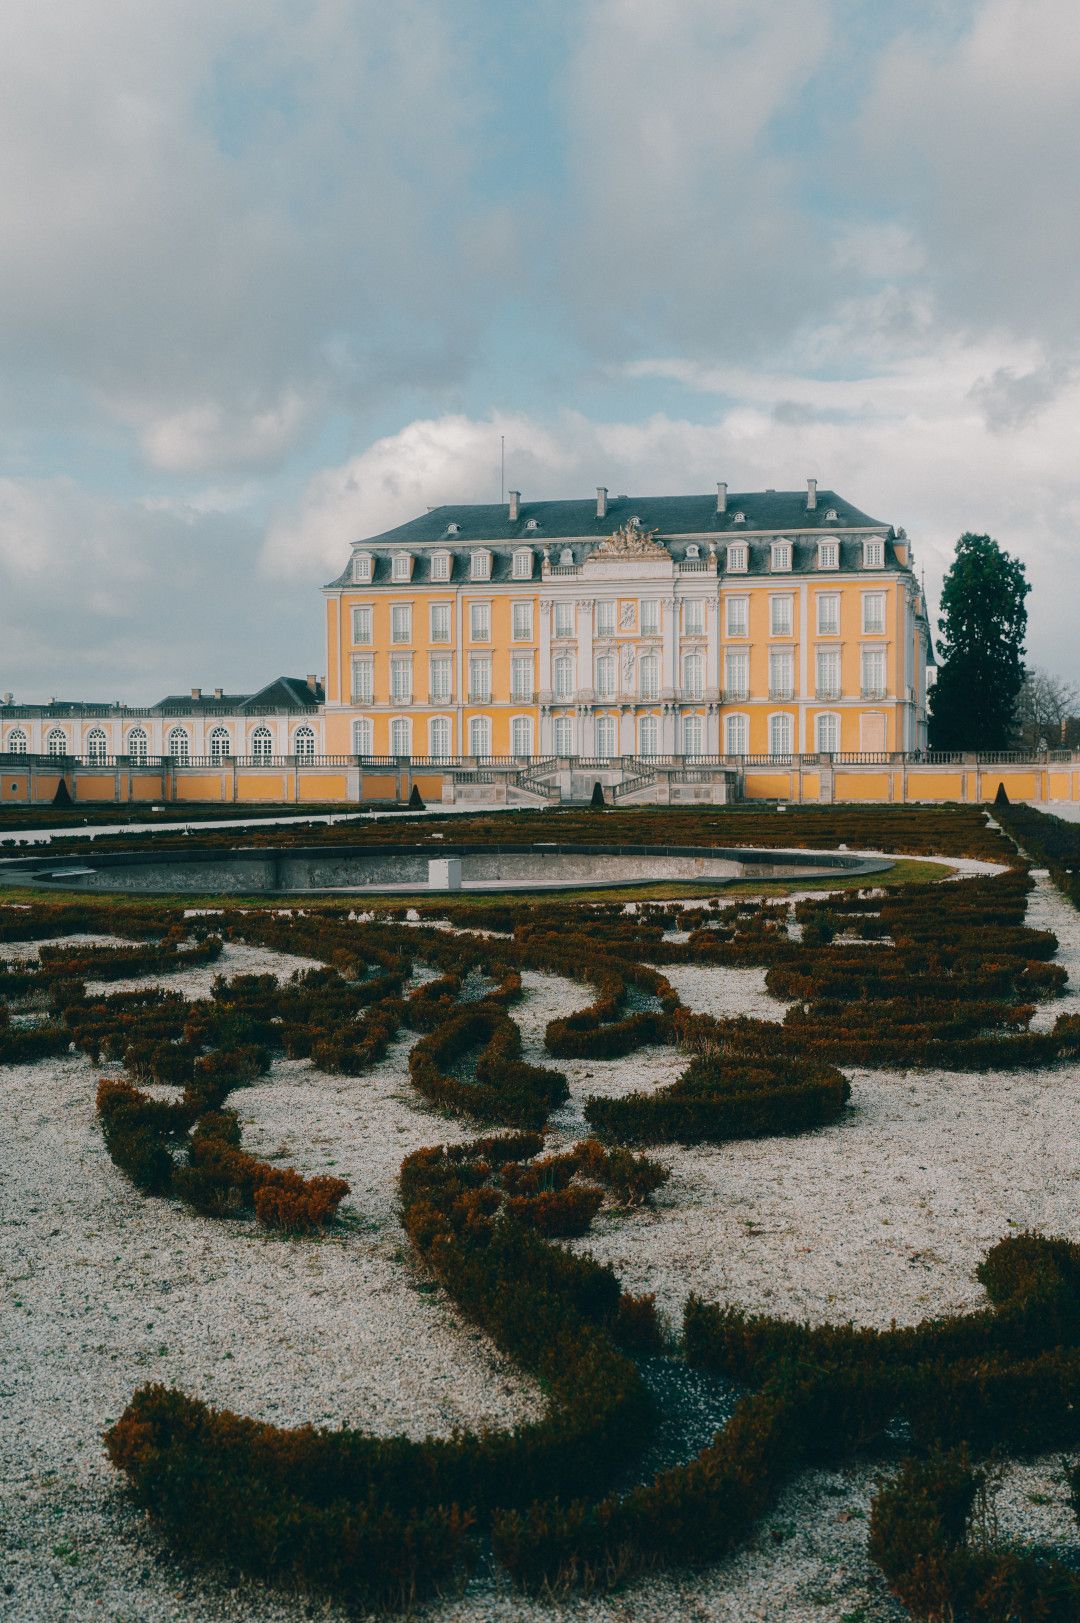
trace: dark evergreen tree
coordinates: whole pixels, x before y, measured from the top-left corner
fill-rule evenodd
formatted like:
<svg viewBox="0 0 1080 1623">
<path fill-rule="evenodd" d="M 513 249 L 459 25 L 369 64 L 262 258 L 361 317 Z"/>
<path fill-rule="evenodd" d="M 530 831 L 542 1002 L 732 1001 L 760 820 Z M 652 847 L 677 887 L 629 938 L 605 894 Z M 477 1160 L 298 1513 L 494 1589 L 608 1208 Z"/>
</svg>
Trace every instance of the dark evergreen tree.
<svg viewBox="0 0 1080 1623">
<path fill-rule="evenodd" d="M 591 809 L 604 809 L 605 805 L 605 800 L 603 788 L 600 782 L 595 780 L 590 803 Z"/>
<path fill-rule="evenodd" d="M 408 802 L 408 809 L 413 810 L 426 810 L 425 803 L 416 784 L 414 782 Z"/>
<path fill-rule="evenodd" d="M 994 798 L 993 804 L 998 807 L 1009 806 L 1010 802 L 1003 782 L 999 782 L 997 792 Z"/>
<path fill-rule="evenodd" d="M 993 537 L 967 532 L 960 537 L 952 565 L 944 581 L 941 600 L 938 677 L 930 693 L 930 747 L 942 750 L 1000 750 L 1008 747 L 1013 730 L 1017 701 L 1024 678 L 1024 641 L 1027 622 L 1026 597 L 1030 590 L 1023 564 L 1002 550 Z"/>
<path fill-rule="evenodd" d="M 74 804 L 65 780 L 61 778 L 58 783 L 52 802 L 53 806 L 60 808 L 70 808 Z"/>
</svg>

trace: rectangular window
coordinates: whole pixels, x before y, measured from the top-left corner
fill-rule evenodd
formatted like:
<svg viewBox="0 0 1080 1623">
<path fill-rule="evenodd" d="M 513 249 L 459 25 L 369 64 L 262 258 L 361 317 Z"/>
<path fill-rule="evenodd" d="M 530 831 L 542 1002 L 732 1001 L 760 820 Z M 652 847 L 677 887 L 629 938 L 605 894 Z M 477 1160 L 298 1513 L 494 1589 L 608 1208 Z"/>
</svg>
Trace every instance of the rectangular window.
<svg viewBox="0 0 1080 1623">
<path fill-rule="evenodd" d="M 412 610 L 411 605 L 393 605 L 391 612 L 391 642 L 398 644 L 407 644 L 412 642 Z"/>
<path fill-rule="evenodd" d="M 353 753 L 357 755 L 368 755 L 372 754 L 373 732 L 372 722 L 367 718 L 355 720 L 352 725 L 352 735 Z"/>
<path fill-rule="evenodd" d="M 660 687 L 660 661 L 656 654 L 646 654 L 641 660 L 638 667 L 639 681 L 639 694 L 642 699 L 653 700 L 659 697 Z"/>
<path fill-rule="evenodd" d="M 838 648 L 817 649 L 816 656 L 816 697 L 821 700 L 835 700 L 841 696 L 841 654 Z"/>
<path fill-rule="evenodd" d="M 532 602 L 517 602 L 512 605 L 512 637 L 514 641 L 531 641 L 533 634 Z"/>
<path fill-rule="evenodd" d="M 394 553 L 392 565 L 392 579 L 398 582 L 410 580 L 412 571 L 412 558 L 410 554 L 402 552 Z"/>
<path fill-rule="evenodd" d="M 490 703 L 491 691 L 491 661 L 489 655 L 472 655 L 469 661 L 469 697 L 472 702 Z"/>
<path fill-rule="evenodd" d="M 430 606 L 430 642 L 435 643 L 449 643 L 452 639 L 452 606 L 448 603 L 435 603 Z"/>
<path fill-rule="evenodd" d="M 531 701 L 533 689 L 533 659 L 531 654 L 514 654 L 511 661 L 511 697 L 518 702 Z"/>
<path fill-rule="evenodd" d="M 730 700 L 742 700 L 748 696 L 749 682 L 749 654 L 747 650 L 726 651 L 725 658 L 725 699 Z"/>
<path fill-rule="evenodd" d="M 471 579 L 476 580 L 489 580 L 491 573 L 491 555 L 486 551 L 476 551 L 471 554 Z"/>
<path fill-rule="evenodd" d="M 371 656 L 353 657 L 351 673 L 351 701 L 355 704 L 371 704 L 373 697 L 373 660 Z"/>
<path fill-rule="evenodd" d="M 792 566 L 792 551 L 791 544 L 787 542 L 772 542 L 771 547 L 771 570 L 782 572 L 790 571 Z"/>
<path fill-rule="evenodd" d="M 373 610 L 371 605 L 354 606 L 352 613 L 352 639 L 354 644 L 361 645 L 371 644 L 373 637 Z"/>
<path fill-rule="evenodd" d="M 684 604 L 684 632 L 689 635 L 699 635 L 704 634 L 705 626 L 705 608 L 704 601 L 700 599 L 687 599 Z"/>
<path fill-rule="evenodd" d="M 555 603 L 555 637 L 569 637 L 574 635 L 574 603 L 561 601 Z"/>
<path fill-rule="evenodd" d="M 735 544 L 728 547 L 727 556 L 727 568 L 729 572 L 743 573 L 747 571 L 748 565 L 748 550 L 745 544 Z"/>
<path fill-rule="evenodd" d="M 613 636 L 616 628 L 616 606 L 614 600 L 598 600 L 596 604 L 596 629 L 599 636 Z"/>
<path fill-rule="evenodd" d="M 862 692 L 864 697 L 873 698 L 884 697 L 886 689 L 886 653 L 884 647 L 864 649 L 862 653 Z"/>
<path fill-rule="evenodd" d="M 640 628 L 642 636 L 655 636 L 659 634 L 660 627 L 659 604 L 658 600 L 642 600 L 640 607 Z"/>
<path fill-rule="evenodd" d="M 616 689 L 616 663 L 614 655 L 605 654 L 598 657 L 596 661 L 595 680 L 595 686 L 597 697 L 603 699 L 614 698 Z"/>
<path fill-rule="evenodd" d="M 876 592 L 863 594 L 863 634 L 883 634 L 885 630 L 885 594 Z"/>
<path fill-rule="evenodd" d="M 429 664 L 429 701 L 435 703 L 445 703 L 451 700 L 452 662 L 449 655 L 431 656 Z"/>
<path fill-rule="evenodd" d="M 793 598 L 789 596 L 773 596 L 770 600 L 770 631 L 772 636 L 791 636 L 793 632 Z"/>
<path fill-rule="evenodd" d="M 818 568 L 823 569 L 837 569 L 839 565 L 839 543 L 835 541 L 821 541 L 818 545 Z"/>
<path fill-rule="evenodd" d="M 817 599 L 817 634 L 823 636 L 839 635 L 840 627 L 840 598 L 838 594 L 818 594 Z"/>
<path fill-rule="evenodd" d="M 370 583 L 373 577 L 373 560 L 371 555 L 366 553 L 360 553 L 353 556 L 353 578 L 356 583 Z"/>
<path fill-rule="evenodd" d="M 451 555 L 446 552 L 437 552 L 432 556 L 431 577 L 433 581 L 442 582 L 449 581 L 451 577 Z"/>
<path fill-rule="evenodd" d="M 561 655 L 554 662 L 554 689 L 557 699 L 569 699 L 574 693 L 574 661 L 569 655 Z"/>
<path fill-rule="evenodd" d="M 879 569 L 884 567 L 884 542 L 880 540 L 865 540 L 863 544 L 863 567 Z"/>
<path fill-rule="evenodd" d="M 470 633 L 472 641 L 490 641 L 490 603 L 471 603 L 470 608 Z"/>
<path fill-rule="evenodd" d="M 526 580 L 531 579 L 533 571 L 533 556 L 530 550 L 520 549 L 514 553 L 512 570 L 513 578 L 519 580 Z"/>
<path fill-rule="evenodd" d="M 794 696 L 794 655 L 791 649 L 771 649 L 769 656 L 769 687 L 770 699 L 787 699 Z"/>
<path fill-rule="evenodd" d="M 394 703 L 411 703 L 412 693 L 412 657 L 391 657 L 391 698 Z"/>
<path fill-rule="evenodd" d="M 744 637 L 748 635 L 748 598 L 727 597 L 726 602 L 726 636 L 731 637 Z"/>
</svg>

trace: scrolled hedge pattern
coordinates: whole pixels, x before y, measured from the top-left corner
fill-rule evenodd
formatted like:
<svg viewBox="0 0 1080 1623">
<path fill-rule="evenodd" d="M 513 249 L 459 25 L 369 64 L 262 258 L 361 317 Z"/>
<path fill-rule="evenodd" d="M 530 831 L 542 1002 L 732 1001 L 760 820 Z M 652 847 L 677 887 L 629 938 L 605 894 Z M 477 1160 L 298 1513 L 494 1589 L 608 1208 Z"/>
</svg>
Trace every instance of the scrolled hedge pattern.
<svg viewBox="0 0 1080 1623">
<path fill-rule="evenodd" d="M 842 1117 L 850 1092 L 843 1064 L 932 1064 L 954 1069 L 1040 1064 L 1080 1052 L 1080 1021 L 1061 1019 L 1049 1033 L 1028 1030 L 1035 1003 L 1056 997 L 1063 981 L 1052 936 L 1024 925 L 1030 881 L 1014 850 L 969 812 L 948 822 L 947 848 L 1009 861 L 1007 872 L 951 884 L 820 896 L 804 903 L 639 904 L 506 901 L 443 908 L 448 929 L 385 914 L 360 922 L 338 903 L 285 913 L 229 906 L 211 922 L 163 906 L 108 914 L 100 902 L 47 903 L 0 911 L 0 940 L 62 940 L 66 933 L 121 933 L 146 944 L 147 965 L 237 941 L 312 958 L 320 966 L 281 981 L 272 975 L 218 976 L 209 996 L 188 1001 L 164 987 L 104 996 L 86 991 L 88 948 L 44 953 L 41 964 L 0 963 L 0 1058 L 75 1049 L 124 1069 L 99 1082 L 98 1114 L 112 1159 L 147 1195 L 178 1198 L 214 1219 L 248 1217 L 291 1234 L 312 1234 L 333 1220 L 348 1185 L 265 1163 L 245 1152 L 231 1094 L 268 1074 L 275 1057 L 308 1058 L 324 1070 L 362 1076 L 402 1042 L 416 1094 L 436 1110 L 509 1131 L 464 1145 L 416 1151 L 401 1167 L 401 1219 L 418 1258 L 464 1316 L 542 1383 L 549 1404 L 542 1419 L 511 1430 L 421 1441 L 264 1425 L 156 1386 L 140 1389 L 107 1438 L 135 1496 L 189 1554 L 261 1577 L 335 1591 L 356 1604 L 402 1604 L 471 1570 L 483 1538 L 521 1586 L 602 1585 L 653 1565 L 710 1562 L 743 1541 L 795 1470 L 880 1445 L 900 1420 L 915 1451 L 1032 1450 L 1080 1442 L 1072 1401 L 1080 1376 L 1080 1250 L 1063 1242 L 1021 1235 L 992 1249 L 979 1272 L 991 1303 L 984 1312 L 895 1332 L 816 1329 L 690 1301 L 682 1330 L 686 1358 L 747 1388 L 729 1423 L 698 1456 L 618 1494 L 610 1483 L 631 1470 L 650 1434 L 654 1412 L 635 1360 L 671 1346 L 651 1298 L 627 1295 L 612 1271 L 559 1243 L 586 1235 L 600 1209 L 642 1206 L 665 1184 L 666 1168 L 630 1147 L 721 1141 L 822 1128 Z M 587 988 L 580 1008 L 548 1025 L 544 1047 L 557 1060 L 616 1058 L 649 1044 L 678 1045 L 687 1063 L 674 1085 L 585 1102 L 593 1139 L 551 1152 L 542 1131 L 569 1091 L 562 1071 L 526 1060 L 515 1010 L 530 972 L 557 973 Z M 663 971 L 681 962 L 759 967 L 792 1008 L 774 1023 L 689 1013 Z M 807 818 L 802 843 L 886 844 L 897 816 L 855 831 L 845 819 Z M 896 849 L 932 849 L 917 816 Z M 168 1102 L 146 1091 L 152 1082 L 178 1090 Z M 796 820 L 783 824 L 784 843 L 799 844 Z"/>
</svg>

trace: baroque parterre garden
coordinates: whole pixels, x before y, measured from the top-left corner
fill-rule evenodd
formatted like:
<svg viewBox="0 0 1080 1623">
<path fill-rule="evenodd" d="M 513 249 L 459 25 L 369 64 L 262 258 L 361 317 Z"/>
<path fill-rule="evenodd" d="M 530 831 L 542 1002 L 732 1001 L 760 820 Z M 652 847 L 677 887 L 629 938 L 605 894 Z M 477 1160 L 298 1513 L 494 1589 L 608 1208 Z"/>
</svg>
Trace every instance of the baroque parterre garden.
<svg viewBox="0 0 1080 1623">
<path fill-rule="evenodd" d="M 868 850 L 894 859 L 874 878 L 565 893 L 294 901 L 41 894 L 12 887 L 0 896 L 0 1055 L 5 1323 L 2 1501 L 7 1556 L 0 1610 L 16 1618 L 352 1618 L 393 1612 L 449 1619 L 1078 1619 L 1080 1611 L 1080 828 L 1023 806 L 590 811 L 377 821 L 319 830 L 319 842 L 524 839 Z M 246 845 L 311 840 L 302 827 L 244 831 Z M 238 839 L 231 829 L 193 836 L 211 849 Z M 162 829 L 152 849 L 194 838 Z"/>
</svg>

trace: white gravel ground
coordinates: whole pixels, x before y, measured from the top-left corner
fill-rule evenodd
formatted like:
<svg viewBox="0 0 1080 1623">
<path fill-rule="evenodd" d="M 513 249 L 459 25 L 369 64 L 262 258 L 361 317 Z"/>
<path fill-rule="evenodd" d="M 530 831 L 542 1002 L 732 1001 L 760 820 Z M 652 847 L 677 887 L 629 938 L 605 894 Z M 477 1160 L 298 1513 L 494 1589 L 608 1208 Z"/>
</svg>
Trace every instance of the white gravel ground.
<svg viewBox="0 0 1080 1623">
<path fill-rule="evenodd" d="M 81 1058 L 0 1070 L 0 1260 L 6 1289 L 0 1369 L 0 1617 L 46 1623 L 107 1618 L 119 1623 L 281 1623 L 301 1615 L 347 1623 L 336 1608 L 183 1571 L 164 1555 L 156 1535 L 129 1506 L 101 1450 L 100 1434 L 139 1383 L 154 1378 L 277 1423 L 347 1421 L 379 1432 L 445 1432 L 455 1425 L 508 1424 L 538 1411 L 539 1395 L 414 1274 L 395 1211 L 397 1165 L 410 1148 L 473 1136 L 465 1125 L 431 1113 L 412 1093 L 404 1066 L 409 1037 L 364 1078 L 325 1077 L 306 1062 L 279 1061 L 266 1081 L 235 1096 L 249 1147 L 307 1172 L 336 1171 L 353 1185 L 341 1231 L 317 1241 L 284 1241 L 138 1195 L 108 1161 L 93 1115 L 95 1068 Z M 674 1171 L 653 1212 L 599 1220 L 588 1247 L 616 1267 L 629 1289 L 651 1289 L 676 1322 L 688 1292 L 808 1319 L 885 1325 L 979 1304 L 973 1266 L 998 1237 L 1026 1225 L 1080 1239 L 1080 1066 L 1046 1071 L 993 1077 L 852 1071 L 853 1107 L 843 1124 L 799 1138 L 659 1153 Z M 486 1576 L 428 1611 L 436 1623 L 641 1623 L 671 1619 L 878 1623 L 903 1617 L 865 1556 L 866 1520 L 874 1467 L 800 1477 L 744 1552 L 701 1575 L 652 1578 L 608 1599 L 530 1602 Z M 556 1142 L 581 1134 L 583 1099 L 673 1081 L 686 1061 L 670 1049 L 652 1049 L 614 1061 L 563 1061 L 573 1096 L 552 1122 Z M 1002 1531 L 1077 1542 L 1057 1457 L 1009 1469 L 1000 1497 Z M 780 1019 L 785 1006 L 764 992 L 762 971 L 665 967 L 691 1007 Z M 551 1064 L 541 1045 L 546 1021 L 590 1000 L 587 987 L 528 972 L 520 1019 L 527 1058 Z M 1056 931 L 1075 986 L 1046 1013 L 1076 1007 L 1080 985 L 1080 916 L 1040 881 L 1028 919 Z M 229 947 L 224 963 L 162 980 L 193 997 L 217 974 L 299 967 L 261 949 Z"/>
</svg>

